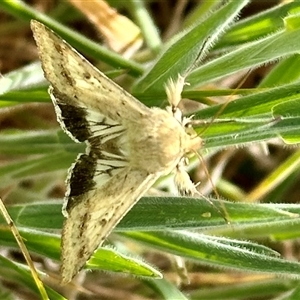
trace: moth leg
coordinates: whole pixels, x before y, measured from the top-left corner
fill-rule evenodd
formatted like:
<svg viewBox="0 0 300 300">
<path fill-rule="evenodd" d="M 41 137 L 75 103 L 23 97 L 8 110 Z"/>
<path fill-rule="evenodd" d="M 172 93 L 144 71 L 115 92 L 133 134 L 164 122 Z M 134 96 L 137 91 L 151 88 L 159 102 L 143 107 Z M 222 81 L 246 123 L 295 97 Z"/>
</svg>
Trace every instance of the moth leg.
<svg viewBox="0 0 300 300">
<path fill-rule="evenodd" d="M 200 195 L 196 188 L 199 183 L 195 184 L 191 181 L 189 174 L 186 172 L 185 167 L 187 164 L 187 158 L 183 157 L 180 161 L 176 167 L 176 171 L 174 181 L 179 193 L 185 196 L 189 196 Z"/>
</svg>

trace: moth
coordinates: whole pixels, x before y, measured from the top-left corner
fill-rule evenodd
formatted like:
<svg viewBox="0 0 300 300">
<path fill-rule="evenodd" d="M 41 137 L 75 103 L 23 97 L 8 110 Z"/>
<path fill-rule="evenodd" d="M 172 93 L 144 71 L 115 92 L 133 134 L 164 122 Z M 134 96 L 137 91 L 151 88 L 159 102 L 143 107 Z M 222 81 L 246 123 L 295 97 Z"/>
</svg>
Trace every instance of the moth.
<svg viewBox="0 0 300 300">
<path fill-rule="evenodd" d="M 170 105 L 166 110 L 154 107 L 148 108 L 98 70 L 73 48 L 43 24 L 33 20 L 31 26 L 37 46 L 45 77 L 50 83 L 49 91 L 61 128 L 76 142 L 85 142 L 87 146 L 85 153 L 79 155 L 69 170 L 66 182 L 67 188 L 63 208 L 65 219 L 62 232 L 61 253 L 62 264 L 61 269 L 62 283 L 67 283 L 80 271 L 96 249 L 101 246 L 109 234 L 136 202 L 141 198 L 160 176 L 177 169 L 179 182 L 188 180 L 187 190 L 196 189 L 183 169 L 184 159 L 188 153 L 197 151 L 202 145 L 202 140 L 190 126 L 190 119 L 184 117 L 178 108 L 185 79 L 179 76 L 177 81 L 169 81 L 166 90 Z"/>
</svg>

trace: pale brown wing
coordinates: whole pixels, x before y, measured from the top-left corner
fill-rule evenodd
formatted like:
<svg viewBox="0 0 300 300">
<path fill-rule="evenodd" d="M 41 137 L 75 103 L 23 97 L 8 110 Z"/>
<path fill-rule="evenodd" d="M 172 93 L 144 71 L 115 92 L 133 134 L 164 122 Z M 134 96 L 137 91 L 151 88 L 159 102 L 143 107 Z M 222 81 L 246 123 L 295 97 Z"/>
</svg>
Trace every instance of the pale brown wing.
<svg viewBox="0 0 300 300">
<path fill-rule="evenodd" d="M 77 118 L 84 128 L 89 120 L 92 125 L 95 121 L 99 122 L 103 120 L 114 125 L 120 124 L 125 120 L 134 120 L 149 113 L 149 108 L 148 108 L 98 70 L 73 48 L 47 27 L 38 21 L 32 20 L 31 27 L 38 47 L 39 53 L 46 79 L 51 83 L 51 97 L 55 107 L 58 116 L 58 120 L 62 126 L 75 140 L 83 141 L 88 133 L 86 130 L 80 130 L 73 119 Z M 64 121 L 71 116 L 73 122 Z"/>
<path fill-rule="evenodd" d="M 89 155 L 82 154 L 79 158 L 71 174 L 70 183 L 70 191 L 66 209 L 68 216 L 65 220 L 63 228 L 62 241 L 62 283 L 67 283 L 80 271 L 86 262 L 91 256 L 98 246 L 101 246 L 108 235 L 130 209 L 139 199 L 154 183 L 160 174 L 147 174 L 145 171 L 134 169 L 130 167 L 115 167 L 116 163 L 111 162 L 106 164 L 106 171 L 103 163 L 101 164 Z M 74 187 L 81 183 L 80 189 Z"/>
</svg>

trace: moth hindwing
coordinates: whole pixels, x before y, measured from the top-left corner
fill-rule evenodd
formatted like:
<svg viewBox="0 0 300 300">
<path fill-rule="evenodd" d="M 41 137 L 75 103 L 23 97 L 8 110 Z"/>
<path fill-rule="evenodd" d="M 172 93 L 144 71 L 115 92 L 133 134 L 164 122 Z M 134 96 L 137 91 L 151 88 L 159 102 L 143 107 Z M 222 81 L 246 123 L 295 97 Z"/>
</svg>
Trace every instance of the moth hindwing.
<svg viewBox="0 0 300 300">
<path fill-rule="evenodd" d="M 63 212 L 65 219 L 62 233 L 61 268 L 63 284 L 69 282 L 85 264 L 97 247 L 101 245 L 112 230 L 130 209 L 161 175 L 171 172 L 178 165 L 185 154 L 191 151 L 195 151 L 201 147 L 203 141 L 194 132 L 186 129 L 186 122 L 175 104 L 171 103 L 171 109 L 165 110 L 158 108 L 148 108 L 116 84 L 93 66 L 81 55 L 46 26 L 36 21 L 32 21 L 31 26 L 38 48 L 39 54 L 46 79 L 50 82 L 49 92 L 61 127 L 75 142 L 87 142 L 86 154 L 80 154 L 69 170 L 67 181 L 67 190 L 64 201 Z M 169 94 L 173 91 L 168 89 Z"/>
</svg>

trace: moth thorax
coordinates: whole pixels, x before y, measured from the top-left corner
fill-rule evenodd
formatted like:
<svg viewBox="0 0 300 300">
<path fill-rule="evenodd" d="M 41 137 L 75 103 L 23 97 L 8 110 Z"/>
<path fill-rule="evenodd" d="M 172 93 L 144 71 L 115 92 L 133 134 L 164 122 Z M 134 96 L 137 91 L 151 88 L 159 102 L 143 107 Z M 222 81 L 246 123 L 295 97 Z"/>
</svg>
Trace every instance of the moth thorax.
<svg viewBox="0 0 300 300">
<path fill-rule="evenodd" d="M 150 110 L 152 113 L 126 125 L 128 129 L 127 133 L 130 163 L 134 167 L 143 169 L 150 173 L 162 172 L 169 171 L 176 166 L 180 159 L 185 154 L 186 148 L 190 148 L 187 151 L 194 150 L 199 143 L 199 138 L 191 138 L 185 131 L 185 129 L 171 114 L 164 110 L 156 108 Z"/>
</svg>

